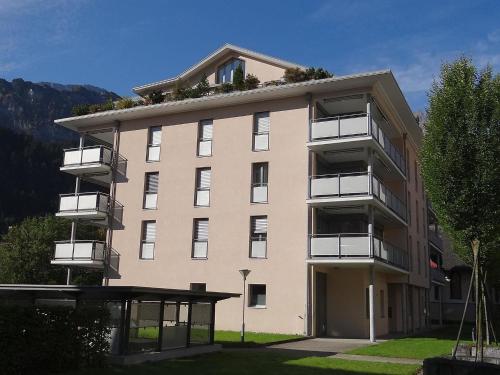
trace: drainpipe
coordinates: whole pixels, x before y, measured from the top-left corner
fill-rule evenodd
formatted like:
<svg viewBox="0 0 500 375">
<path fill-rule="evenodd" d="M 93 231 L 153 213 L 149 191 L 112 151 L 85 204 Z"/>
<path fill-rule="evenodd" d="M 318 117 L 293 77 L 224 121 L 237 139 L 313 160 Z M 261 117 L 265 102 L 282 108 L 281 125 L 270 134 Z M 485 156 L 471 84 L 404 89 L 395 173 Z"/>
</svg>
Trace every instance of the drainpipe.
<svg viewBox="0 0 500 375">
<path fill-rule="evenodd" d="M 375 307 L 374 284 L 375 280 L 374 271 L 374 266 L 370 264 L 369 271 L 369 308 L 369 322 L 370 338 L 370 342 L 376 342 L 376 337 L 375 316 Z"/>
<path fill-rule="evenodd" d="M 311 286 L 312 270 L 310 265 L 306 263 L 306 302 L 305 325 L 305 331 L 306 335 L 312 335 L 312 295 Z M 312 207 L 307 207 L 307 213 L 308 217 L 307 232 L 306 259 L 308 259 L 310 254 L 310 245 L 309 234 L 313 233 L 313 214 Z M 307 141 L 310 141 L 311 137 L 311 123 L 313 116 L 312 93 L 306 93 L 307 108 L 308 114 L 308 119 L 307 123 L 308 129 L 308 137 Z M 313 155 L 312 151 L 308 150 L 308 172 L 306 178 L 307 188 L 308 194 L 307 198 L 309 198 L 310 186 L 310 178 L 313 168 Z"/>
</svg>

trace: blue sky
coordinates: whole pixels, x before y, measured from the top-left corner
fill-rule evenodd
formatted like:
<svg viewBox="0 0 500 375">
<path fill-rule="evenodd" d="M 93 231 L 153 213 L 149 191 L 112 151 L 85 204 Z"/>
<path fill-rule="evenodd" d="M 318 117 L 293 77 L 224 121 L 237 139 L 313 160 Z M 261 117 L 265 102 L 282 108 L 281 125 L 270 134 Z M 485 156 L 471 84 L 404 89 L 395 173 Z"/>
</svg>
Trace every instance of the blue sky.
<svg viewBox="0 0 500 375">
<path fill-rule="evenodd" d="M 442 1 L 348 1 L 305 0 L 301 1 L 241 1 L 93 0 L 0 0 L 0 78 L 10 79 L 20 77 L 27 80 L 66 83 L 88 83 L 114 91 L 121 95 L 131 95 L 132 86 L 172 77 L 227 42 L 302 64 L 323 67 L 338 75 L 389 68 L 394 72 L 413 110 L 425 109 L 426 93 L 442 62 L 464 54 L 472 57 L 477 64 L 483 66 L 489 62 L 498 73 L 500 65 L 500 0 Z"/>
</svg>

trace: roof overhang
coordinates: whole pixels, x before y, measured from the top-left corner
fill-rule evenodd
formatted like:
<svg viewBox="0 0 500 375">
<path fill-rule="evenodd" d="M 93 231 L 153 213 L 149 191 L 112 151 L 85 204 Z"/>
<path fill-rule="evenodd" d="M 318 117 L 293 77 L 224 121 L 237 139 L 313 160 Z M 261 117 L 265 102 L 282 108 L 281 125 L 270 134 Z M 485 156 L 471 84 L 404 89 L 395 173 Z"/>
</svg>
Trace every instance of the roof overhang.
<svg viewBox="0 0 500 375">
<path fill-rule="evenodd" d="M 240 294 L 219 292 L 204 292 L 187 290 L 130 286 L 84 286 L 62 285 L 43 285 L 21 284 L 0 284 L 0 296 L 4 299 L 54 299 L 116 301 L 129 300 L 138 300 L 159 301 L 163 300 L 185 302 L 215 302 L 234 297 L 240 297 Z"/>
<path fill-rule="evenodd" d="M 226 44 L 221 47 L 203 59 L 180 74 L 178 76 L 163 80 L 139 86 L 133 88 L 134 93 L 141 95 L 143 95 L 155 90 L 160 90 L 166 85 L 171 84 L 180 79 L 185 79 L 199 72 L 218 59 L 231 52 L 238 53 L 247 56 L 275 65 L 285 68 L 290 68 L 297 67 L 303 69 L 307 69 L 307 67 L 260 53 L 254 51 L 230 44 Z"/>
<path fill-rule="evenodd" d="M 420 143 L 422 136 L 422 132 L 399 86 L 390 70 L 384 70 L 350 75 L 340 76 L 319 80 L 313 80 L 276 86 L 271 86 L 245 91 L 238 91 L 226 94 L 214 95 L 198 98 L 167 102 L 153 105 L 141 106 L 120 110 L 107 111 L 81 116 L 59 119 L 55 123 L 78 132 L 83 132 L 101 126 L 109 126 L 118 121 L 124 121 L 161 116 L 178 113 L 195 111 L 235 105 L 309 95 L 319 95 L 335 91 L 351 90 L 358 89 L 369 90 L 377 86 L 379 92 L 383 94 L 394 107 L 397 114 L 416 143 Z"/>
</svg>

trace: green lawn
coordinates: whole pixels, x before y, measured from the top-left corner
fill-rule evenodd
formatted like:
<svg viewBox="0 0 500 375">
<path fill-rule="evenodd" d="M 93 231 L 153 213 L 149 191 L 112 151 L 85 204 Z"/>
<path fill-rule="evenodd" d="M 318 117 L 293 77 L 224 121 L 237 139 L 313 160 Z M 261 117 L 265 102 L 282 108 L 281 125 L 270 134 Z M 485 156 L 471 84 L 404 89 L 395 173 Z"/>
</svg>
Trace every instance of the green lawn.
<svg viewBox="0 0 500 375">
<path fill-rule="evenodd" d="M 356 349 L 350 351 L 349 354 L 369 355 L 373 356 L 392 357 L 422 359 L 443 355 L 450 355 L 455 343 L 456 335 L 459 327 L 451 326 L 432 331 L 428 333 L 405 338 L 389 340 L 385 342 Z M 462 342 L 470 342 L 470 326 L 465 326 L 462 335 Z"/>
<path fill-rule="evenodd" d="M 404 375 L 416 374 L 420 366 L 340 360 L 322 357 L 307 357 L 297 358 L 297 356 L 259 351 L 247 351 L 222 352 L 184 359 L 172 360 L 125 367 L 116 366 L 102 369 L 89 369 L 70 374 L 73 375 L 141 375 L 145 374 L 158 375 L 170 374 L 175 375 L 193 374 L 214 375 L 224 375 L 228 374 L 249 375 L 285 374 L 290 375 L 355 375 L 368 374 L 389 375 L 393 374 Z"/>
</svg>

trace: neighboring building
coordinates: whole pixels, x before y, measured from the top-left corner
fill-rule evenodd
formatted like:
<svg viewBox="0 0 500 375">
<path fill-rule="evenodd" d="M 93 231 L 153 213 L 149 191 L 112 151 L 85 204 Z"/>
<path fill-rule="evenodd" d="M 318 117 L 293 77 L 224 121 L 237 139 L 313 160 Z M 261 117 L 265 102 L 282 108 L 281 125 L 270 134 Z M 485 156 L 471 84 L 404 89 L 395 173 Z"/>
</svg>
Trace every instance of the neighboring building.
<svg viewBox="0 0 500 375">
<path fill-rule="evenodd" d="M 177 77 L 133 89 L 143 97 L 154 91 L 171 92 L 179 79 L 194 86 L 204 74 L 212 87 L 230 81 L 238 64 L 263 83 L 256 89 L 98 113 L 55 121 L 82 134 L 81 147 L 65 151 L 64 171 L 109 187 L 109 195 L 81 193 L 61 197 L 61 211 L 70 218 L 89 220 L 110 227 L 106 243 L 73 241 L 56 245 L 55 263 L 71 266 L 92 266 L 106 268 L 106 284 L 241 292 L 243 284 L 239 269 L 252 270 L 247 280 L 246 330 L 333 336 L 374 338 L 394 332 L 412 332 L 428 326 L 430 273 L 426 225 L 427 207 L 416 159 L 423 135 L 391 71 L 372 72 L 287 84 L 282 78 L 286 69 L 301 66 L 227 44 Z M 218 306 L 218 329 L 240 330 L 242 300 L 228 300 Z"/>
</svg>

